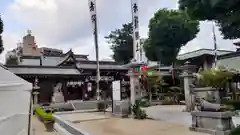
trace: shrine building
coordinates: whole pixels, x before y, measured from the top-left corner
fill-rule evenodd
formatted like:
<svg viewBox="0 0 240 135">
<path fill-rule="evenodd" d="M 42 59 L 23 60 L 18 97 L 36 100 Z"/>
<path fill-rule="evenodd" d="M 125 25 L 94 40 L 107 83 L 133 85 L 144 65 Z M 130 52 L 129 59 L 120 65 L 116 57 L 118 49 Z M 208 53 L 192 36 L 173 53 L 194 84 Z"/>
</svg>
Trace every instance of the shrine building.
<svg viewBox="0 0 240 135">
<path fill-rule="evenodd" d="M 38 103 L 47 103 L 51 102 L 51 98 L 53 93 L 56 88 L 63 93 L 65 101 L 78 99 L 81 100 L 88 100 L 95 99 L 96 93 L 96 61 L 88 60 L 88 55 L 84 55 L 74 54 L 72 50 L 70 50 L 66 53 L 64 53 L 60 50 L 49 48 L 38 48 L 35 42 L 35 38 L 30 32 L 25 36 L 23 38 L 23 42 L 21 46 L 14 50 L 18 58 L 18 64 L 5 65 L 9 70 L 17 75 L 30 82 L 34 84 L 37 80 L 39 87 L 39 93 Z M 111 98 L 111 85 L 112 81 L 117 80 L 128 80 L 128 76 L 126 76 L 128 70 L 122 65 L 112 61 L 100 61 L 100 74 L 101 78 L 100 83 L 100 90 L 105 90 L 106 94 L 106 98 Z"/>
</svg>

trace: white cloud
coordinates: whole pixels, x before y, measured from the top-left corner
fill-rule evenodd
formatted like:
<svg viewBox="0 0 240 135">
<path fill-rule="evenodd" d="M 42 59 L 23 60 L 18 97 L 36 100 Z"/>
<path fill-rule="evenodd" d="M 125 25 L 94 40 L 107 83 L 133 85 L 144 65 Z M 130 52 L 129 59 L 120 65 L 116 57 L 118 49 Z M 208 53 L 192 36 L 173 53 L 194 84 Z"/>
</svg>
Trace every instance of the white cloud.
<svg viewBox="0 0 240 135">
<path fill-rule="evenodd" d="M 95 59 L 95 53 L 94 42 L 92 35 L 92 28 L 90 19 L 90 15 L 88 7 L 88 0 L 16 0 L 10 4 L 5 12 L 5 16 L 15 21 L 11 24 L 18 23 L 24 24 L 29 29 L 31 29 L 36 38 L 37 44 L 40 46 L 45 46 L 58 48 L 66 51 L 72 48 L 77 53 L 89 54 L 91 59 Z M 100 59 L 108 57 L 112 54 L 108 44 L 105 42 L 104 38 L 110 31 L 121 27 L 122 23 L 127 23 L 131 21 L 130 0 L 97 0 L 97 8 L 99 27 L 99 37 Z M 143 0 L 139 0 L 140 5 L 139 9 L 140 15 L 140 35 L 143 37 L 147 37 L 148 31 L 148 24 L 149 20 L 159 8 L 166 8 L 177 9 L 177 0 L 168 0 L 164 1 L 160 0 L 153 0 L 149 1 Z M 201 48 L 213 48 L 212 33 L 212 28 L 210 23 L 201 23 L 201 30 L 197 37 L 182 49 L 182 52 L 186 52 Z M 12 48 L 26 30 L 20 31 L 9 31 L 5 29 L 4 39 L 6 51 Z M 219 31 L 217 31 L 217 35 L 218 43 L 221 49 L 234 49 L 232 42 L 233 41 L 221 40 Z M 10 46 L 5 44 L 11 44 Z"/>
<path fill-rule="evenodd" d="M 216 36 L 217 44 L 218 49 L 235 50 L 235 46 L 233 45 L 233 41 L 231 40 L 223 40 L 223 39 L 220 32 L 217 27 L 212 23 L 214 22 L 201 22 L 200 27 L 200 32 L 198 33 L 196 38 L 191 41 L 185 46 L 182 48 L 181 53 L 183 53 L 199 49 L 204 48 L 212 49 L 214 48 L 213 31 L 213 25 L 215 28 L 215 32 Z"/>
</svg>

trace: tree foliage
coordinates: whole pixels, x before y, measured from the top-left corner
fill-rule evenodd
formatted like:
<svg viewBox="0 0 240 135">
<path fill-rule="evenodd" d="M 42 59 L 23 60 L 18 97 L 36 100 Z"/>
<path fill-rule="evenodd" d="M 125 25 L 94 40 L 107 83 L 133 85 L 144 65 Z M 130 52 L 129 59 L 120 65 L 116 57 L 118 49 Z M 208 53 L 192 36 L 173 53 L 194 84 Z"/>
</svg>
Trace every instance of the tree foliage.
<svg viewBox="0 0 240 135">
<path fill-rule="evenodd" d="M 111 49 L 113 52 L 114 53 L 113 56 L 112 56 L 115 61 L 118 62 L 125 64 L 130 62 L 130 61 L 133 57 L 133 37 L 132 39 L 133 30 L 132 23 L 127 23 L 129 24 L 123 24 L 121 29 L 117 29 L 113 31 L 106 37 L 105 37 L 108 41 L 109 44 L 111 44 Z"/>
<path fill-rule="evenodd" d="M 179 7 L 181 10 L 185 10 L 191 17 L 195 19 L 204 21 L 205 20 L 216 21 L 219 26 L 220 26 L 220 30 L 222 33 L 225 39 L 235 39 L 240 38 L 240 8 L 239 10 L 240 4 L 240 0 L 179 0 Z"/>
<path fill-rule="evenodd" d="M 19 64 L 18 59 L 18 57 L 16 56 L 9 56 L 6 61 L 6 65 L 18 65 Z"/>
<path fill-rule="evenodd" d="M 3 23 L 1 19 L 1 15 L 0 18 L 0 55 L 4 49 L 3 46 L 2 35 L 1 35 L 3 32 Z"/>
<path fill-rule="evenodd" d="M 182 46 L 186 45 L 189 41 L 195 38 L 197 33 L 199 32 L 199 22 L 191 19 L 186 12 L 179 11 L 177 10 L 172 10 L 162 9 L 158 11 L 157 11 L 154 16 L 150 21 L 149 26 L 149 38 L 145 41 L 144 46 L 145 53 L 148 59 L 152 61 L 161 61 L 161 64 L 168 65 L 172 64 L 175 61 L 178 54 Z"/>
</svg>

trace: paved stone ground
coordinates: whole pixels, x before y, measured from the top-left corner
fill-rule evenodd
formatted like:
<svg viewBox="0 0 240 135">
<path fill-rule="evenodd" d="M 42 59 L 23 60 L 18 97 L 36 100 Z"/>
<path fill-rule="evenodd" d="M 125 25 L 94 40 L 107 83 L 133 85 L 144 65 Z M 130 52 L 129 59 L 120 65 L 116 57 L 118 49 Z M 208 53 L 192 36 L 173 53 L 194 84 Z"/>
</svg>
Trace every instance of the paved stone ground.
<svg viewBox="0 0 240 135">
<path fill-rule="evenodd" d="M 66 114 L 58 115 L 65 120 L 75 123 L 77 123 L 85 121 L 91 121 L 96 120 L 107 119 L 111 117 L 108 115 L 104 115 L 104 113 L 102 112 L 79 112 L 81 113 Z"/>
<path fill-rule="evenodd" d="M 148 117 L 155 120 L 159 120 L 166 121 L 172 123 L 188 126 L 191 126 L 192 120 L 191 114 L 188 112 L 183 112 L 185 106 L 179 105 L 168 105 L 170 106 L 164 105 L 159 105 L 157 106 L 152 106 L 147 108 L 143 108 L 146 110 Z M 235 126 L 239 125 L 240 123 L 240 117 L 233 117 L 233 122 Z"/>
<path fill-rule="evenodd" d="M 185 106 L 179 105 L 157 105 L 159 106 L 154 106 L 146 108 L 145 109 L 147 114 L 149 118 L 156 120 L 160 120 L 165 121 L 172 123 L 188 126 L 188 127 L 191 126 L 192 120 L 192 118 L 189 112 L 183 112 Z"/>
<path fill-rule="evenodd" d="M 65 114 L 59 116 L 61 117 L 68 121 L 73 122 L 74 125 L 83 131 L 90 134 L 99 135 L 145 135 L 149 134 L 154 135 L 206 135 L 208 134 L 199 133 L 190 131 L 186 125 L 182 124 L 178 124 L 165 121 L 155 120 L 137 120 L 130 118 L 116 118 L 110 117 L 109 113 L 103 114 L 105 113 L 99 112 L 93 112 L 89 113 Z"/>
<path fill-rule="evenodd" d="M 44 125 L 34 116 L 32 118 L 32 124 L 33 134 L 31 135 L 60 135 L 58 133 L 54 132 L 47 132 Z"/>
<path fill-rule="evenodd" d="M 104 114 L 103 112 L 98 112 L 84 113 L 84 112 L 72 114 L 63 114 L 59 116 L 65 119 L 74 123 L 74 125 L 83 131 L 90 134 L 99 135 L 145 135 L 150 133 L 152 135 L 209 135 L 201 133 L 195 132 L 190 131 L 188 127 L 191 123 L 191 118 L 190 114 L 182 111 L 185 106 L 151 106 L 153 107 L 146 108 L 147 114 L 152 118 L 157 120 L 137 120 L 129 118 L 123 119 L 110 117 L 109 113 Z"/>
<path fill-rule="evenodd" d="M 206 134 L 195 132 L 190 131 L 187 126 L 170 123 L 163 121 L 158 121 L 146 119 L 147 120 L 137 120 L 130 118 L 120 119 L 122 118 L 110 118 L 106 119 L 88 121 L 83 121 L 78 123 L 74 123 L 74 125 L 83 131 L 90 134 L 99 135 L 145 135 L 149 134 L 154 135 L 209 135 L 207 134 Z"/>
</svg>

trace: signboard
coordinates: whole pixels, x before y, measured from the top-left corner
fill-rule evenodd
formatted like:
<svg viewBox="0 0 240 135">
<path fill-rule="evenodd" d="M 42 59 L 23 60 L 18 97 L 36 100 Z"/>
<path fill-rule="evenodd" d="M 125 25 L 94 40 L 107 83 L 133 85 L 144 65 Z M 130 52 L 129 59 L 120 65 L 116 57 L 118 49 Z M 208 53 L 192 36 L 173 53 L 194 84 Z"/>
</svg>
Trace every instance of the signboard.
<svg viewBox="0 0 240 135">
<path fill-rule="evenodd" d="M 113 81 L 114 80 L 114 76 L 102 76 L 101 75 L 100 80 L 104 81 L 103 80 L 109 81 Z M 88 78 L 92 81 L 96 81 L 96 76 L 91 76 Z"/>
<path fill-rule="evenodd" d="M 113 81 L 112 84 L 112 88 L 113 100 L 115 100 L 120 101 L 121 99 L 121 82 L 119 81 Z"/>
<path fill-rule="evenodd" d="M 93 29 L 93 34 L 98 34 L 96 33 L 97 27 L 96 29 L 97 24 L 97 20 L 96 5 L 96 0 L 89 0 L 88 3 L 89 1 L 88 5 L 89 3 L 89 7 L 91 18 Z"/>
<path fill-rule="evenodd" d="M 92 84 L 90 83 L 87 84 L 87 89 L 89 92 L 92 91 Z"/>
</svg>

